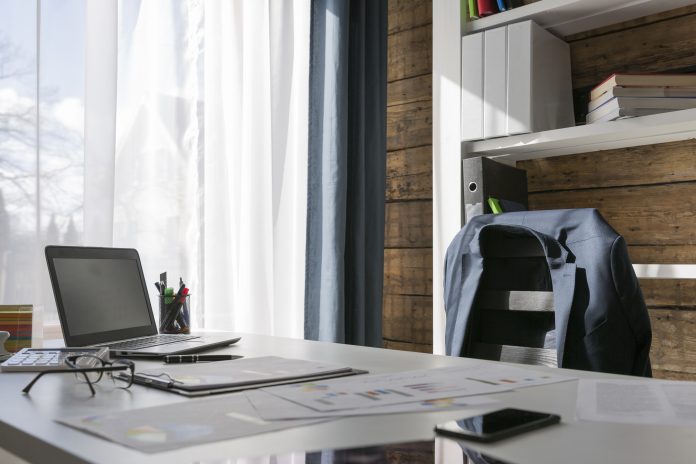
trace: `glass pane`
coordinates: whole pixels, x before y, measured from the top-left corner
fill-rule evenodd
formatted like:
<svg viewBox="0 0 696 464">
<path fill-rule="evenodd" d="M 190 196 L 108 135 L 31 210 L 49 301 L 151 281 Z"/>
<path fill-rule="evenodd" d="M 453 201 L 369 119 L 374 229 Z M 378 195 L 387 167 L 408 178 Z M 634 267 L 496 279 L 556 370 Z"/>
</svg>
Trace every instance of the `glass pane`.
<svg viewBox="0 0 696 464">
<path fill-rule="evenodd" d="M 0 9 L 3 13 L 0 17 L 0 304 L 34 304 L 36 296 L 38 248 L 37 243 L 37 132 L 36 128 L 37 112 L 36 2 L 22 0 L 0 0 Z"/>
<path fill-rule="evenodd" d="M 84 20 L 85 0 L 54 0 L 50 1 L 0 0 L 0 136 L 0 304 L 33 304 L 36 322 L 57 322 L 54 302 L 43 253 L 45 244 L 80 244 L 82 235 L 84 80 Z"/>
<path fill-rule="evenodd" d="M 45 245 L 67 244 L 79 246 L 82 242 L 83 218 L 84 124 L 84 81 L 85 67 L 84 58 L 85 0 L 53 0 L 40 2 L 39 88 L 39 198 L 41 251 Z M 42 293 L 39 300 L 44 303 L 44 323 L 57 322 L 54 300 L 46 265 L 41 258 L 40 270 Z"/>
</svg>

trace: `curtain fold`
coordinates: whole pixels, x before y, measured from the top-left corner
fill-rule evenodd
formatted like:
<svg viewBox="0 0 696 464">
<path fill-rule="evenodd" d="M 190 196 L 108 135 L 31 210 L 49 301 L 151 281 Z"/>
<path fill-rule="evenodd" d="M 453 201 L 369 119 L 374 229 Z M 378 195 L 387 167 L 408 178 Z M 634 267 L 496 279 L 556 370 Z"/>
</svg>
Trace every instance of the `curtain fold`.
<svg viewBox="0 0 696 464">
<path fill-rule="evenodd" d="M 120 0 L 118 124 L 116 172 L 115 244 L 140 248 L 145 272 L 153 278 L 166 269 L 175 281 L 181 275 L 191 290 L 194 326 L 302 338 L 306 180 L 309 0 L 153 1 Z"/>
<path fill-rule="evenodd" d="M 85 4 L 85 70 L 84 113 L 91 116 L 84 119 L 84 151 L 89 155 L 84 157 L 84 216 L 83 242 L 89 245 L 112 247 L 113 239 L 114 186 L 117 70 L 117 28 L 118 6 L 116 2 L 102 2 L 98 0 L 87 0 Z"/>
<path fill-rule="evenodd" d="M 206 326 L 302 338 L 305 220 L 307 177 L 307 113 L 309 53 L 309 2 L 280 0 L 221 2 L 212 0 L 206 3 L 206 53 L 205 110 L 206 132 L 204 177 L 205 181 L 205 238 Z"/>
<path fill-rule="evenodd" d="M 199 193 L 202 187 L 200 147 L 204 142 L 199 106 L 204 103 L 200 93 L 204 19 L 203 5 L 198 2 L 183 1 L 149 2 L 121 0 L 119 4 L 118 57 L 116 119 L 116 152 L 113 179 L 114 196 L 113 223 L 114 246 L 139 249 L 146 279 L 154 283 L 161 272 L 167 271 L 171 282 L 177 282 L 180 276 L 191 290 L 193 325 L 201 326 L 204 285 L 201 275 L 200 260 L 203 197 Z M 152 308 L 157 308 L 155 288 L 150 286 Z"/>
<path fill-rule="evenodd" d="M 372 346 L 381 346 L 384 227 L 384 199 L 386 168 L 386 59 L 387 9 L 386 0 L 313 0 L 312 7 L 310 73 L 308 192 L 305 299 L 305 338 Z"/>
</svg>

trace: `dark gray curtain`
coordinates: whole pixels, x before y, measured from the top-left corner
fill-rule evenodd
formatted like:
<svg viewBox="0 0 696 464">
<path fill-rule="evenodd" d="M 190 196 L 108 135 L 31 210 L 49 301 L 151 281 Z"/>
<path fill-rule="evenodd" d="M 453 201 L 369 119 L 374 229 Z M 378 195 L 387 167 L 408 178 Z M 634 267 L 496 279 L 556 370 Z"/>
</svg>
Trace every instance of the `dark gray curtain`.
<svg viewBox="0 0 696 464">
<path fill-rule="evenodd" d="M 309 99 L 309 162 L 305 305 L 305 338 L 310 339 L 381 347 L 385 183 L 386 167 L 386 62 L 387 0 L 314 0 L 312 4 Z"/>
</svg>

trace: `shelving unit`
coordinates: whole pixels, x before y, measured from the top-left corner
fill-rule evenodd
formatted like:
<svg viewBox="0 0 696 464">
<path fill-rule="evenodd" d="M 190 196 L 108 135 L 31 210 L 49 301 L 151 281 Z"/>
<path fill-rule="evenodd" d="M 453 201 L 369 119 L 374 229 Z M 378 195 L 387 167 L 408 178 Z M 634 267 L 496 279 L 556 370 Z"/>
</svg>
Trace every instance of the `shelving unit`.
<svg viewBox="0 0 696 464">
<path fill-rule="evenodd" d="M 476 32 L 512 23 L 530 19 L 557 35 L 564 36 L 602 27 L 613 24 L 694 4 L 693 0 L 541 0 L 534 3 L 472 21 L 467 21 L 464 29 L 466 33 Z"/>
<path fill-rule="evenodd" d="M 696 108 L 615 121 L 585 125 L 473 142 L 462 142 L 461 150 L 464 158 L 480 156 L 489 156 L 500 160 L 515 161 L 541 158 L 602 150 L 669 142 L 696 138 Z"/>
<path fill-rule="evenodd" d="M 529 19 L 534 21 L 556 35 L 563 37 L 662 12 L 696 4 L 696 0 L 544 0 L 473 21 L 467 21 L 466 3 L 459 0 L 435 0 L 433 4 L 433 288 L 442 288 L 443 274 L 441 269 L 447 247 L 463 223 L 463 201 L 460 169 L 462 159 L 478 156 L 487 156 L 511 164 L 516 161 L 691 139 L 696 137 L 696 108 L 636 118 L 472 142 L 462 142 L 460 134 L 461 115 L 459 106 L 452 103 L 460 100 L 461 75 L 461 36 Z M 696 278 L 696 265 L 652 264 L 635 264 L 635 270 L 640 278 Z M 444 344 L 444 315 L 442 297 L 435 292 L 433 299 L 433 340 L 435 352 Z"/>
</svg>

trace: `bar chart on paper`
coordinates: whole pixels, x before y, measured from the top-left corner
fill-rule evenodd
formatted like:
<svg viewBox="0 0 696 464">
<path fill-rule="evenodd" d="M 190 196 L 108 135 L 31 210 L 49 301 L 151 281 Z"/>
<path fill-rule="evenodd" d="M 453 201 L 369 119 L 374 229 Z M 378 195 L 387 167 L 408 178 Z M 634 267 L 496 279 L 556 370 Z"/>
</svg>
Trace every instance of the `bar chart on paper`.
<svg viewBox="0 0 696 464">
<path fill-rule="evenodd" d="M 263 390 L 274 395 L 319 411 L 334 411 L 346 409 L 369 408 L 388 405 L 446 398 L 494 393 L 537 385 L 572 380 L 570 377 L 537 372 L 532 370 L 505 366 L 489 366 L 480 365 L 472 367 L 453 367 L 418 370 L 389 374 L 367 375 L 317 382 L 311 382 L 268 388 Z"/>
</svg>

